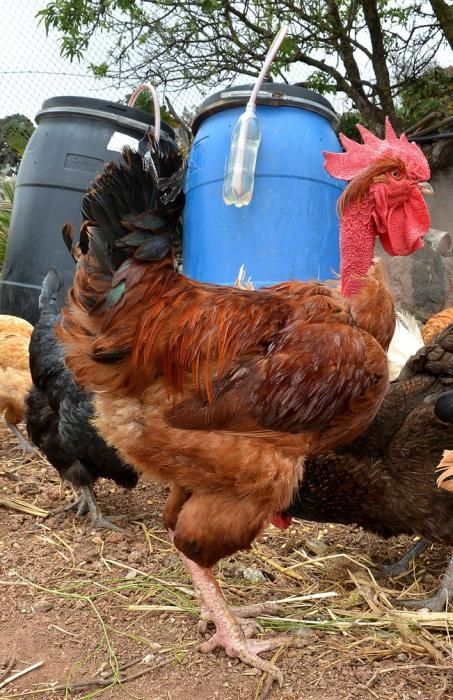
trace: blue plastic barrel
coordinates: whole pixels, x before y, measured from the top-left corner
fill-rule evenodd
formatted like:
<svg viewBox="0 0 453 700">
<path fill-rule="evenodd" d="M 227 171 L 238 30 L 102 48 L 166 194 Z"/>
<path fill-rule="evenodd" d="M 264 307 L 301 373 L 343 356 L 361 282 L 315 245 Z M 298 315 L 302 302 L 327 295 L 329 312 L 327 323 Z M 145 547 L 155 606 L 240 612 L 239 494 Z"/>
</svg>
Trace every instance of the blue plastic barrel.
<svg viewBox="0 0 453 700">
<path fill-rule="evenodd" d="M 232 130 L 250 95 L 251 86 L 238 86 L 220 92 L 205 100 L 195 118 L 193 126 L 195 139 L 191 150 L 185 188 L 187 200 L 184 215 L 183 270 L 189 277 L 205 282 L 232 284 L 237 277 L 240 266 L 244 265 L 256 288 L 287 280 L 331 279 L 339 269 L 338 221 L 335 204 L 343 189 L 343 184 L 329 175 L 323 167 L 323 150 L 341 151 L 335 130 L 338 120 L 330 103 L 315 92 L 296 86 L 264 83 L 256 103 L 261 129 L 261 142 L 258 153 L 253 198 L 248 206 L 240 208 L 224 205 L 222 189 Z"/>
</svg>

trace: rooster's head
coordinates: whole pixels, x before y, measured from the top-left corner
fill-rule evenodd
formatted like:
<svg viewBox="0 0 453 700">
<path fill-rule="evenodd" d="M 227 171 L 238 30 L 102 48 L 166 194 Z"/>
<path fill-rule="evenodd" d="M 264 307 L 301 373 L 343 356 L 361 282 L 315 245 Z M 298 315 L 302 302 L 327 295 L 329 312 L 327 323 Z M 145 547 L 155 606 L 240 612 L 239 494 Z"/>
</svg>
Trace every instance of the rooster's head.
<svg viewBox="0 0 453 700">
<path fill-rule="evenodd" d="M 404 133 L 398 138 L 387 117 L 384 139 L 380 139 L 361 125 L 356 125 L 363 139 L 362 145 L 341 134 L 340 139 L 346 152 L 340 153 L 325 153 L 325 168 L 334 177 L 350 181 L 339 200 L 339 211 L 343 217 L 357 216 L 358 210 L 352 206 L 362 202 L 360 209 L 362 215 L 368 211 L 372 221 L 375 235 L 379 236 L 383 246 L 388 254 L 402 256 L 410 254 L 424 245 L 422 239 L 429 229 L 430 221 L 428 210 L 422 194 L 433 192 L 427 181 L 430 177 L 429 165 L 421 149 L 414 143 L 410 143 Z"/>
</svg>

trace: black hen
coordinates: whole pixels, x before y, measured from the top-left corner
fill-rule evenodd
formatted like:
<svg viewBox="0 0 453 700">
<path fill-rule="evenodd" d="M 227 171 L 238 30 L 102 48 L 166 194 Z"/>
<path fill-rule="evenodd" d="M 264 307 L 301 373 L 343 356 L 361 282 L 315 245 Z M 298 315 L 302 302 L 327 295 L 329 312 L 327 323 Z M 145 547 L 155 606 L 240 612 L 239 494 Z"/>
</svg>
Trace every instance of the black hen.
<svg viewBox="0 0 453 700">
<path fill-rule="evenodd" d="M 56 338 L 55 327 L 64 298 L 63 282 L 61 276 L 54 270 L 50 270 L 43 282 L 41 294 L 39 299 L 40 317 L 32 333 L 30 345 L 30 367 L 33 384 L 26 401 L 26 423 L 29 436 L 42 451 L 61 476 L 72 484 L 80 493 L 79 499 L 67 509 L 76 509 L 79 516 L 90 513 L 93 526 L 119 529 L 99 511 L 92 487 L 99 477 L 113 479 L 117 484 L 126 488 L 132 488 L 137 484 L 138 476 L 135 470 L 121 459 L 117 451 L 103 440 L 92 425 L 94 410 L 91 395 L 76 383 L 71 372 L 65 365 L 63 348 Z"/>
<path fill-rule="evenodd" d="M 443 451 L 453 444 L 453 393 L 451 389 L 453 373 L 453 325 L 451 325 L 428 346 L 421 349 L 408 361 L 398 380 L 393 383 L 377 415 L 365 434 L 348 446 L 319 458 L 306 460 L 302 482 L 288 514 L 305 520 L 358 525 L 383 537 L 406 534 L 424 537 L 398 564 L 386 569 L 394 574 L 404 571 L 411 558 L 428 546 L 428 542 L 453 545 L 453 494 L 437 487 L 435 470 Z M 408 602 L 413 607 L 429 607 L 440 611 L 445 605 L 446 599 L 453 597 L 453 556 L 446 576 L 436 595 L 427 600 Z"/>
</svg>

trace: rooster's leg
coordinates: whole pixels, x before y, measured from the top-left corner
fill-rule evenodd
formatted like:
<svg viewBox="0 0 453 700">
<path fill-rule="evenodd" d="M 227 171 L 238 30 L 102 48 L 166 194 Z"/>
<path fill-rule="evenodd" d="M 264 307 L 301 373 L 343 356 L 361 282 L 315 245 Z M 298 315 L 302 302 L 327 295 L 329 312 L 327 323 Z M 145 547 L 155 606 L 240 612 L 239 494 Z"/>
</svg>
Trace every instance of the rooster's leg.
<svg viewBox="0 0 453 700">
<path fill-rule="evenodd" d="M 111 529 L 122 533 L 124 530 L 111 521 L 108 517 L 103 515 L 98 506 L 96 500 L 92 486 L 87 485 L 80 488 L 80 495 L 76 501 L 65 507 L 64 511 L 72 510 L 76 510 L 76 516 L 81 517 L 89 512 L 91 521 L 93 528 L 102 528 Z"/>
<path fill-rule="evenodd" d="M 267 601 L 267 602 L 235 607 L 231 607 L 230 609 L 240 625 L 245 637 L 250 638 L 258 631 L 262 631 L 261 627 L 255 618 L 264 614 L 276 613 L 282 609 L 281 603 L 274 601 Z M 213 618 L 198 591 L 197 594 L 199 600 L 201 613 L 198 625 L 198 631 L 202 634 L 206 634 L 209 622 L 214 622 Z"/>
<path fill-rule="evenodd" d="M 379 567 L 382 573 L 391 577 L 396 577 L 408 570 L 411 560 L 415 558 L 425 551 L 431 544 L 426 540 L 420 540 L 411 547 L 401 559 L 389 565 L 382 565 Z"/>
<path fill-rule="evenodd" d="M 33 444 L 28 441 L 15 424 L 5 421 L 8 428 L 17 438 L 19 442 L 19 445 L 22 451 L 22 459 L 28 454 L 39 454 L 38 450 Z"/>
<path fill-rule="evenodd" d="M 423 599 L 419 599 L 399 600 L 398 602 L 413 609 L 429 608 L 432 612 L 441 612 L 445 610 L 449 602 L 453 600 L 453 555 L 451 555 L 447 568 L 440 585 L 436 592 L 431 598 Z"/>
<path fill-rule="evenodd" d="M 200 646 L 200 651 L 207 653 L 218 647 L 223 647 L 229 656 L 238 658 L 244 663 L 268 673 L 282 684 L 282 674 L 273 664 L 259 657 L 259 653 L 270 650 L 283 645 L 297 645 L 300 641 L 296 635 L 280 635 L 267 640 L 252 640 L 247 638 L 241 628 L 240 622 L 226 602 L 211 570 L 201 567 L 194 562 L 178 552 L 191 577 L 200 600 L 203 604 L 204 610 L 208 612 L 210 619 L 216 624 L 216 632 L 209 640 Z M 248 613 L 253 606 L 249 606 Z"/>
</svg>

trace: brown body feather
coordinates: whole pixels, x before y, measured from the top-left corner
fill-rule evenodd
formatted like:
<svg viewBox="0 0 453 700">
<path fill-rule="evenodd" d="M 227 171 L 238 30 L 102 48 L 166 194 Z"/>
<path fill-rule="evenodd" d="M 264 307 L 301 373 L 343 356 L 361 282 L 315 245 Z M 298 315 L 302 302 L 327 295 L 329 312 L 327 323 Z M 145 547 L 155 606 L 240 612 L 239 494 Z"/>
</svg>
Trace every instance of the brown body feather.
<svg viewBox="0 0 453 700">
<path fill-rule="evenodd" d="M 422 336 L 425 344 L 432 342 L 437 335 L 449 324 L 453 323 L 453 306 L 448 308 L 444 309 L 430 317 L 426 322 L 422 328 Z"/>
</svg>

